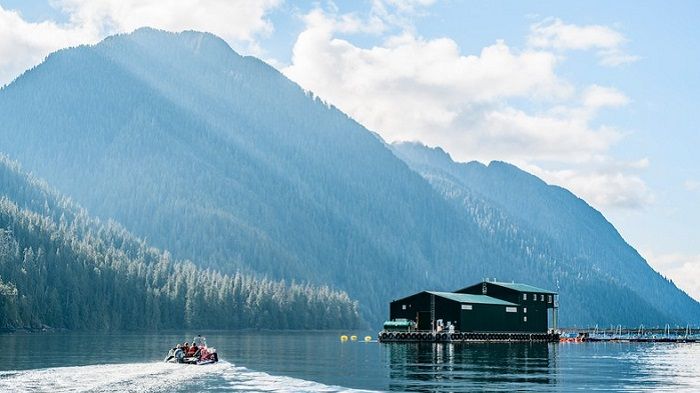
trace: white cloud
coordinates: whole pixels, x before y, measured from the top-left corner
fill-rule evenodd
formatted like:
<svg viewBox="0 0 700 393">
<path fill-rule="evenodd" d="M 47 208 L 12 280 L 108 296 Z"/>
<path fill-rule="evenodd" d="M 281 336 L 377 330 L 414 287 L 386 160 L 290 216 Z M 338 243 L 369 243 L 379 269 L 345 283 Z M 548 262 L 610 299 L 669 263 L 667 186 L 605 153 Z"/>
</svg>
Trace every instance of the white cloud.
<svg viewBox="0 0 700 393">
<path fill-rule="evenodd" d="M 374 3 L 375 7 L 379 5 L 384 4 L 390 5 L 397 8 L 401 12 L 416 12 L 416 10 L 421 8 L 430 6 L 434 4 L 437 0 L 376 0 Z"/>
<path fill-rule="evenodd" d="M 601 158 L 598 163 L 579 166 L 574 169 L 548 170 L 532 165 L 523 165 L 525 169 L 551 184 L 559 185 L 570 190 L 595 207 L 611 207 L 631 209 L 642 208 L 654 202 L 655 198 L 651 191 L 635 171 L 646 168 L 649 164 L 647 159 L 643 159 L 636 162 L 628 163 L 611 162 L 607 159 Z"/>
<path fill-rule="evenodd" d="M 700 181 L 692 180 L 689 179 L 684 182 L 684 188 L 689 191 L 699 191 L 700 189 Z"/>
<path fill-rule="evenodd" d="M 140 27 L 147 26 L 173 31 L 191 29 L 211 32 L 229 41 L 253 41 L 257 33 L 271 33 L 273 26 L 265 17 L 267 11 L 277 6 L 281 0 L 186 0 L 170 1 L 165 6 L 161 0 L 103 0 L 99 1 L 89 0 L 58 0 L 54 2 L 71 15 L 71 22 L 77 25 L 98 26 L 102 32 L 110 33 L 131 31 Z"/>
<path fill-rule="evenodd" d="M 583 105 L 590 108 L 613 107 L 617 107 L 627 105 L 629 102 L 629 98 L 616 89 L 608 87 L 604 87 L 596 85 L 591 85 L 583 94 Z"/>
<path fill-rule="evenodd" d="M 348 40 L 337 38 L 337 32 L 348 32 L 346 20 L 341 16 L 316 9 L 306 17 L 306 27 L 294 44 L 292 64 L 282 70 L 287 76 L 352 116 L 367 127 L 378 132 L 390 142 L 398 140 L 419 140 L 429 145 L 445 147 L 458 161 L 477 159 L 481 161 L 504 160 L 540 169 L 539 174 L 549 181 L 572 189 L 598 207 L 639 207 L 651 202 L 653 197 L 638 172 L 640 162 L 609 164 L 614 161 L 606 155 L 611 147 L 625 136 L 625 132 L 609 125 L 593 125 L 601 108 L 617 108 L 629 104 L 629 98 L 617 89 L 593 84 L 579 91 L 557 73 L 557 67 L 564 59 L 551 50 L 530 46 L 523 50 L 513 48 L 503 41 L 497 41 L 473 55 L 464 55 L 455 41 L 448 38 L 424 39 L 409 30 L 390 36 L 380 45 L 367 48 L 358 47 Z M 605 41 L 605 37 L 572 43 L 573 38 L 561 38 L 556 45 L 582 47 L 613 48 L 625 41 L 619 35 Z M 380 18 L 386 27 L 390 22 Z"/>
<path fill-rule="evenodd" d="M 530 46 L 542 48 L 553 48 L 561 50 L 569 49 L 582 50 L 596 49 L 600 48 L 607 49 L 616 48 L 627 41 L 622 34 L 608 27 L 599 25 L 581 26 L 566 24 L 559 19 L 547 19 L 547 20 L 534 24 L 530 28 L 532 34 L 528 37 Z"/>
<path fill-rule="evenodd" d="M 63 47 L 95 42 L 99 37 L 96 31 L 86 26 L 62 26 L 52 22 L 30 23 L 25 21 L 18 12 L 4 9 L 0 5 L 0 86 L 8 83 L 28 68 L 41 62 L 48 53 Z"/>
<path fill-rule="evenodd" d="M 623 46 L 627 43 L 627 39 L 619 32 L 606 26 L 598 25 L 579 26 L 565 23 L 561 19 L 551 18 L 535 24 L 530 27 L 530 34 L 528 38 L 528 43 L 532 48 L 553 49 L 557 51 L 576 50 L 595 50 L 600 60 L 600 64 L 607 66 L 616 66 L 637 61 L 639 57 L 625 53 Z"/>
<path fill-rule="evenodd" d="M 674 282 L 677 286 L 685 291 L 696 300 L 700 301 L 700 255 L 690 255 L 677 253 L 665 254 L 657 254 L 649 250 L 643 250 L 641 253 L 653 268 Z"/>
<path fill-rule="evenodd" d="M 248 52 L 259 53 L 255 37 L 270 33 L 274 27 L 265 15 L 283 0 L 187 0 L 169 1 L 166 6 L 159 0 L 55 0 L 50 3 L 62 10 L 69 16 L 70 21 L 64 25 L 49 21 L 38 23 L 27 22 L 18 12 L 0 8 L 0 86 L 9 82 L 25 70 L 41 62 L 50 52 L 69 46 L 95 42 L 109 34 L 131 31 L 142 26 L 148 26 L 173 31 L 192 29 L 211 32 L 220 36 L 236 47 L 241 43 Z"/>
<path fill-rule="evenodd" d="M 386 139 L 393 140 L 424 136 L 424 132 L 443 131 L 452 126 L 455 120 L 472 107 L 493 104 L 504 98 L 537 96 L 543 99 L 569 96 L 572 91 L 571 86 L 557 77 L 554 72 L 556 58 L 548 53 L 531 51 L 515 52 L 503 42 L 498 42 L 483 49 L 478 56 L 462 56 L 456 43 L 450 39 L 425 40 L 408 33 L 391 37 L 381 46 L 365 49 L 357 47 L 348 41 L 337 38 L 333 35 L 343 23 L 326 17 L 321 24 L 321 13 L 317 10 L 312 13 L 314 23 L 307 23 L 307 29 L 299 35 L 294 47 L 292 64 L 282 71 L 289 77 L 352 115 L 370 128 L 381 132 Z"/>
<path fill-rule="evenodd" d="M 413 20 L 415 17 L 423 15 L 428 7 L 434 4 L 436 0 L 373 0 L 368 19 L 378 19 L 387 25 L 405 31 L 414 31 Z"/>
</svg>

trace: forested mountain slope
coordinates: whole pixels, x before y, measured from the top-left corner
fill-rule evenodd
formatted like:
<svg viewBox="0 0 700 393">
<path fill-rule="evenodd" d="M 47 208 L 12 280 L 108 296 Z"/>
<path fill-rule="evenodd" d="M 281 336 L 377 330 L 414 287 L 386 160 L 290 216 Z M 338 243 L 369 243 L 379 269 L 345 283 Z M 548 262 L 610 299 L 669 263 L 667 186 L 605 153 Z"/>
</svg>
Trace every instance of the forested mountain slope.
<svg viewBox="0 0 700 393">
<path fill-rule="evenodd" d="M 239 270 L 266 274 L 272 277 L 331 284 L 361 301 L 366 317 L 376 322 L 386 315 L 387 300 L 424 286 L 450 288 L 478 278 L 469 268 L 488 256 L 499 257 L 480 243 L 477 228 L 466 226 L 455 216 L 454 210 L 419 176 L 393 155 L 382 141 L 342 113 L 306 93 L 274 69 L 254 58 L 239 56 L 220 39 L 209 34 L 190 32 L 175 34 L 141 28 L 132 34 L 111 37 L 99 44 L 58 51 L 0 92 L 0 149 L 102 218 L 113 218 L 153 245 L 170 250 L 175 256 L 229 272 Z M 437 270 L 438 262 L 451 268 Z"/>
<path fill-rule="evenodd" d="M 359 300 L 364 317 L 375 324 L 385 318 L 389 300 L 423 289 L 453 290 L 486 276 L 525 281 L 537 286 L 555 286 L 554 277 L 559 277 L 562 290 L 579 292 L 562 311 L 562 323 L 617 322 L 661 323 L 686 321 L 677 309 L 663 311 L 632 292 L 625 279 L 602 281 L 587 269 L 570 270 L 570 254 L 534 252 L 508 237 L 496 236 L 484 227 L 479 215 L 448 199 L 395 155 L 382 140 L 338 110 L 314 98 L 259 59 L 239 56 L 217 37 L 197 32 L 170 33 L 142 28 L 133 33 L 111 37 L 98 44 L 59 51 L 0 91 L 0 152 L 5 152 L 100 218 L 112 218 L 153 245 L 171 251 L 176 258 L 188 258 L 203 266 L 230 273 L 237 271 L 336 287 Z M 541 239 L 527 229 L 517 229 L 528 239 Z M 573 276 L 587 273 L 585 281 Z"/>
<path fill-rule="evenodd" d="M 448 200 L 468 212 L 469 217 L 494 238 L 516 246 L 526 255 L 540 255 L 544 263 L 549 263 L 553 273 L 550 282 L 551 288 L 560 287 L 563 307 L 574 306 L 584 320 L 603 322 L 608 319 L 590 312 L 596 308 L 588 304 L 602 301 L 608 308 L 616 299 L 623 308 L 614 316 L 620 323 L 636 324 L 647 315 L 639 316 L 629 302 L 636 301 L 647 304 L 669 320 L 697 323 L 700 316 L 700 304 L 652 269 L 633 247 L 626 243 L 613 226 L 599 212 L 567 190 L 560 187 L 548 185 L 540 179 L 507 163 L 493 161 L 487 166 L 477 162 L 456 163 L 441 148 L 429 148 L 418 143 L 404 142 L 391 145 L 394 152 L 425 178 Z M 629 294 L 611 292 L 616 287 L 623 287 Z"/>
<path fill-rule="evenodd" d="M 230 276 L 199 268 L 189 262 L 172 261 L 169 255 L 149 246 L 114 222 L 102 223 L 88 216 L 85 211 L 41 182 L 22 173 L 17 165 L 0 155 L 0 330 L 22 328 L 55 328 L 100 330 L 182 328 L 294 328 L 299 329 L 342 328 L 362 326 L 356 304 L 344 293 L 306 285 L 288 284 L 237 274 Z"/>
</svg>

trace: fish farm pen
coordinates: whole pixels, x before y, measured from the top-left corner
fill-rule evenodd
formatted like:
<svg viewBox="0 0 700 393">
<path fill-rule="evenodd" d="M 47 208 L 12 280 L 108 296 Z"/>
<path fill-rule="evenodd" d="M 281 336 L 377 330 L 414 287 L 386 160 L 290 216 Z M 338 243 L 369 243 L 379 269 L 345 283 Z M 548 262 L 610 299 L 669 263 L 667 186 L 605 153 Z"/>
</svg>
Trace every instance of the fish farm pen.
<svg viewBox="0 0 700 393">
<path fill-rule="evenodd" d="M 664 342 L 671 343 L 700 343 L 700 328 L 687 326 L 685 327 L 673 327 L 667 325 L 663 328 L 646 328 L 642 326 L 635 328 L 626 328 L 621 326 L 613 327 L 609 329 L 600 329 L 597 327 L 585 329 L 562 329 L 560 337 L 560 342 L 647 342 L 660 343 Z"/>
</svg>

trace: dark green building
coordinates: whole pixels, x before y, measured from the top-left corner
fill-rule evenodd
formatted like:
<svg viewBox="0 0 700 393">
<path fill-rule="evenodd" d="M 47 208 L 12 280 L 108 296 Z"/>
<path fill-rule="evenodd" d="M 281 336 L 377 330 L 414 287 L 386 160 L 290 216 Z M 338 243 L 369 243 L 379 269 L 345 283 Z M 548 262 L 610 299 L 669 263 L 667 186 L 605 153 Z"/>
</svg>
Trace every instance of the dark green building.
<svg viewBox="0 0 700 393">
<path fill-rule="evenodd" d="M 555 292 L 525 284 L 486 281 L 452 292 L 425 291 L 391 302 L 390 307 L 390 320 L 404 319 L 416 322 L 418 330 L 430 331 L 435 328 L 435 321 L 442 320 L 444 325 L 450 323 L 455 326 L 455 330 L 463 332 L 512 332 L 545 333 L 550 328 L 556 328 L 556 312 L 557 296 Z"/>
</svg>

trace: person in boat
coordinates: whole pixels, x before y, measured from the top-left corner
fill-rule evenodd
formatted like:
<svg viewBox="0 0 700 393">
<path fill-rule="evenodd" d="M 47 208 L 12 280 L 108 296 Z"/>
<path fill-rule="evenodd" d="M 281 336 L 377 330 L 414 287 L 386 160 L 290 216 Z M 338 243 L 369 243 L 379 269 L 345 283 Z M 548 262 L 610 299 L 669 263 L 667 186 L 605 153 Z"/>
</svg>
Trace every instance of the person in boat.
<svg viewBox="0 0 700 393">
<path fill-rule="evenodd" d="M 185 353 L 182 348 L 182 345 L 180 344 L 179 343 L 176 347 L 173 355 L 178 363 L 182 363 L 184 359 L 185 355 Z"/>
<path fill-rule="evenodd" d="M 197 346 L 193 347 L 195 348 L 194 352 L 192 356 L 198 359 L 200 358 L 201 354 L 201 348 L 204 348 L 201 346 Z"/>
<path fill-rule="evenodd" d="M 196 356 L 196 354 L 198 351 L 198 350 L 197 346 L 193 344 L 187 348 L 186 355 L 188 357 Z"/>
</svg>

